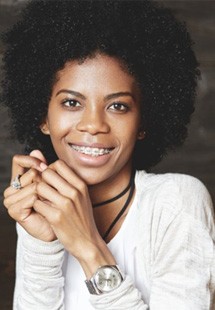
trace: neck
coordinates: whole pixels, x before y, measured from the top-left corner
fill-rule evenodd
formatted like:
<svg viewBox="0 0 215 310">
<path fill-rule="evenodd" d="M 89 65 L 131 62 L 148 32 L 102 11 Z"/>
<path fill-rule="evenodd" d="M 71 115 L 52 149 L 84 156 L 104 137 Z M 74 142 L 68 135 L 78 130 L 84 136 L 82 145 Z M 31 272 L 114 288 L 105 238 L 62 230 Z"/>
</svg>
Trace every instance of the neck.
<svg viewBox="0 0 215 310">
<path fill-rule="evenodd" d="M 92 203 L 92 204 L 96 204 L 109 199 L 117 195 L 128 185 L 131 176 L 132 170 L 131 166 L 129 169 L 124 169 L 116 174 L 112 176 L 103 182 L 89 187 L 89 192 Z"/>
</svg>

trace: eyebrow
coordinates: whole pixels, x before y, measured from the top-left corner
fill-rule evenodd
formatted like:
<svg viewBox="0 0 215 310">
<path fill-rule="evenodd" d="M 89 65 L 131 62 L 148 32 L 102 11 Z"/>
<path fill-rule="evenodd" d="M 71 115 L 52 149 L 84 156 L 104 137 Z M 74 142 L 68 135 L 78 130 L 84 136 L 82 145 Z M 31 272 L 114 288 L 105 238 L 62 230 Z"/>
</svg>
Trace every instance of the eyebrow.
<svg viewBox="0 0 215 310">
<path fill-rule="evenodd" d="M 124 96 L 128 96 L 135 100 L 135 98 L 133 94 L 129 92 L 118 92 L 116 93 L 110 94 L 105 96 L 104 99 L 107 100 L 113 99 L 119 97 Z M 56 97 L 60 94 L 63 93 L 68 93 L 75 96 L 80 98 L 84 100 L 86 100 L 86 97 L 82 94 L 76 91 L 72 90 L 65 89 L 61 89 L 61 90 L 57 92 Z"/>
<path fill-rule="evenodd" d="M 72 90 L 63 89 L 59 91 L 58 91 L 56 95 L 56 98 L 59 94 L 64 93 L 68 93 L 75 96 L 80 98 L 86 100 L 86 97 L 80 93 Z"/>
</svg>

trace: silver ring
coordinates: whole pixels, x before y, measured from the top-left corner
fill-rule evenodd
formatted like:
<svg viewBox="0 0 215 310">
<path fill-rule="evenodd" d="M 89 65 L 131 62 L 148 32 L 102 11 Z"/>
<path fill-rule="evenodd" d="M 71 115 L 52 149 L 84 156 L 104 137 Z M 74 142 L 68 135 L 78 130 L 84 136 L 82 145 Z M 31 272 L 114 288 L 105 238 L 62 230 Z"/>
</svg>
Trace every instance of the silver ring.
<svg viewBox="0 0 215 310">
<path fill-rule="evenodd" d="M 17 175 L 13 181 L 12 180 L 11 185 L 14 189 L 18 189 L 17 190 L 22 188 L 20 180 L 21 175 Z"/>
</svg>

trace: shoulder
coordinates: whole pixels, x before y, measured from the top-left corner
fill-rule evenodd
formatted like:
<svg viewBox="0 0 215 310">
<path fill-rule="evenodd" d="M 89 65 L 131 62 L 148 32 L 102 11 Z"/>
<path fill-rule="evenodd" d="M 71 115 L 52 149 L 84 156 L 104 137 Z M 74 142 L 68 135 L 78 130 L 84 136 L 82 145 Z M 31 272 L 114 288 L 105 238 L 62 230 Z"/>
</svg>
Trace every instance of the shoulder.
<svg viewBox="0 0 215 310">
<path fill-rule="evenodd" d="M 136 175 L 137 182 L 137 186 L 142 188 L 145 187 L 145 189 L 150 190 L 164 190 L 162 191 L 168 190 L 170 191 L 177 188 L 179 191 L 180 189 L 181 194 L 186 195 L 186 193 L 192 194 L 190 195 L 193 196 L 197 193 L 202 194 L 207 196 L 209 195 L 207 190 L 204 184 L 198 179 L 192 176 L 184 174 L 176 173 L 168 173 L 160 174 L 148 173 L 144 171 L 137 171 L 137 177 Z"/>
<path fill-rule="evenodd" d="M 150 216 L 161 219 L 163 218 L 169 223 L 180 214 L 181 217 L 188 218 L 190 217 L 204 226 L 210 226 L 214 225 L 214 210 L 210 194 L 204 184 L 198 179 L 189 175 L 175 173 L 157 174 L 147 173 L 143 171 L 138 171 L 137 173 L 136 182 L 139 193 L 139 197 L 138 199 L 141 212 L 144 212 L 145 207 L 141 206 L 144 201 L 147 205 L 147 210 L 148 216 Z"/>
<path fill-rule="evenodd" d="M 147 173 L 144 171 L 137 171 L 136 180 L 136 185 L 138 189 L 141 194 L 152 195 L 154 200 L 162 199 L 162 197 L 166 197 L 166 199 L 173 197 L 179 201 L 188 202 L 203 200 L 205 203 L 212 204 L 211 197 L 207 189 L 203 183 L 198 179 L 192 176 L 183 174 L 175 173 L 155 174 L 151 173 Z"/>
<path fill-rule="evenodd" d="M 176 256 L 180 253 L 187 253 L 187 258 L 189 256 L 191 261 L 197 261 L 201 258 L 203 263 L 207 257 L 209 265 L 214 259 L 214 251 L 215 229 L 214 212 L 211 198 L 204 184 L 196 178 L 188 175 L 171 173 L 163 174 L 148 174 L 140 172 L 138 175 L 137 186 L 139 187 L 138 208 L 139 209 L 137 231 L 139 243 L 139 254 L 141 262 L 144 259 L 152 264 L 166 258 L 168 252 L 171 257 L 173 250 Z M 215 271 L 213 273 L 215 277 Z"/>
</svg>

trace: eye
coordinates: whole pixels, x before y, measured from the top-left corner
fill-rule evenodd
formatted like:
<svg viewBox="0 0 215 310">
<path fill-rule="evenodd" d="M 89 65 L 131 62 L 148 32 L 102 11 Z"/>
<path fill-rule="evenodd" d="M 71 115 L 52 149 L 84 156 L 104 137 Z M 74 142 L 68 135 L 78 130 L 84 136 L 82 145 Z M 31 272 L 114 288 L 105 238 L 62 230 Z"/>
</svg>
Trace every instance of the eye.
<svg viewBox="0 0 215 310">
<path fill-rule="evenodd" d="M 77 108 L 81 106 L 81 105 L 77 100 L 71 99 L 67 99 L 63 100 L 62 104 L 67 107 L 73 108 Z"/>
<path fill-rule="evenodd" d="M 117 102 L 115 103 L 113 103 L 110 107 L 109 105 L 109 109 L 114 111 L 121 112 L 127 112 L 128 110 L 128 106 L 123 103 Z"/>
</svg>

